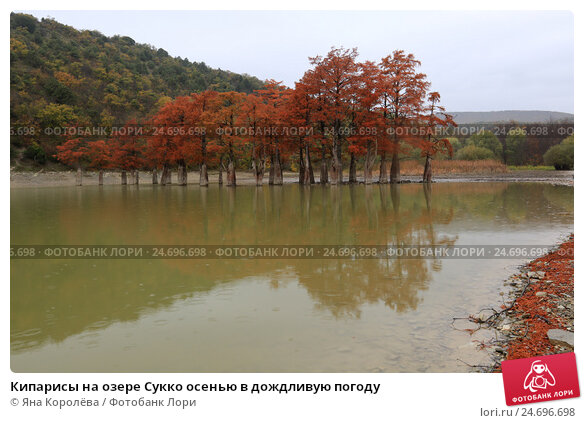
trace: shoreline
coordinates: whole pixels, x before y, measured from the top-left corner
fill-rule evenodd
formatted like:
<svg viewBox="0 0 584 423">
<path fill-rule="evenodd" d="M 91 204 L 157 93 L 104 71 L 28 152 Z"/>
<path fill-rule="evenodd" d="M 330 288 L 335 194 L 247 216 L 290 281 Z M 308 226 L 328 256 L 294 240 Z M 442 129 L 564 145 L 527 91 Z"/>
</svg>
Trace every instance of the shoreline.
<svg viewBox="0 0 584 423">
<path fill-rule="evenodd" d="M 573 186 L 574 180 L 574 171 L 521 170 L 502 173 L 482 173 L 470 174 L 466 173 L 454 174 L 438 174 L 433 176 L 433 183 L 464 182 L 538 182 Z M 47 171 L 43 169 L 37 172 L 29 171 L 10 171 L 10 188 L 75 186 L 75 171 Z M 237 185 L 246 186 L 255 186 L 255 179 L 252 171 L 238 171 L 237 176 Z M 121 185 L 120 172 L 104 172 L 104 185 Z M 83 172 L 83 186 L 98 186 L 98 172 Z M 284 185 L 298 183 L 298 173 L 284 171 L 283 176 Z M 401 183 L 422 183 L 421 175 L 405 175 L 401 176 Z M 152 176 L 151 172 L 140 171 L 140 185 L 151 185 Z M 188 185 L 198 186 L 199 175 L 198 171 L 188 172 Z M 209 185 L 218 185 L 218 172 L 209 172 Z M 357 184 L 363 184 L 363 178 L 358 175 Z M 176 185 L 176 173 L 174 173 L 172 185 Z M 267 173 L 264 177 L 264 185 L 268 185 Z M 347 184 L 347 177 L 345 176 L 343 184 Z M 371 185 L 379 184 L 375 179 Z M 315 176 L 318 185 L 318 172 Z M 128 183 L 131 179 L 128 175 Z"/>
<path fill-rule="evenodd" d="M 507 298 L 501 306 L 500 310 L 488 309 L 481 310 L 477 315 L 468 317 L 468 321 L 476 325 L 474 329 L 465 329 L 472 334 L 481 329 L 495 330 L 496 338 L 479 343 L 479 348 L 488 350 L 492 362 L 488 365 L 468 365 L 478 370 L 497 373 L 501 371 L 501 361 L 570 352 L 574 351 L 574 233 L 555 246 L 546 254 L 533 260 L 522 266 L 503 283 L 508 289 Z"/>
</svg>

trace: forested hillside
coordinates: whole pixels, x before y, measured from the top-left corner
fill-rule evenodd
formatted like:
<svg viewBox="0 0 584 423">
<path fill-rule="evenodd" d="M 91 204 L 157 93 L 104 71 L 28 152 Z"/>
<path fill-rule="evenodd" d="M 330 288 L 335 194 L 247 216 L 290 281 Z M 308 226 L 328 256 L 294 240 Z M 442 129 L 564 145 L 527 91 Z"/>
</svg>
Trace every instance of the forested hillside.
<svg viewBox="0 0 584 423">
<path fill-rule="evenodd" d="M 137 43 L 129 37 L 119 36 L 108 37 L 97 31 L 80 31 L 51 19 L 38 20 L 30 15 L 12 13 L 10 34 L 11 80 L 11 125 L 23 127 L 54 127 L 73 123 L 106 126 L 149 116 L 156 112 L 162 104 L 175 97 L 201 91 L 210 88 L 217 91 L 236 91 L 249 93 L 263 86 L 263 82 L 254 77 L 211 68 L 204 63 L 191 62 L 187 59 L 171 57 L 164 49 Z M 22 137 L 13 137 L 13 143 L 27 143 Z"/>
</svg>

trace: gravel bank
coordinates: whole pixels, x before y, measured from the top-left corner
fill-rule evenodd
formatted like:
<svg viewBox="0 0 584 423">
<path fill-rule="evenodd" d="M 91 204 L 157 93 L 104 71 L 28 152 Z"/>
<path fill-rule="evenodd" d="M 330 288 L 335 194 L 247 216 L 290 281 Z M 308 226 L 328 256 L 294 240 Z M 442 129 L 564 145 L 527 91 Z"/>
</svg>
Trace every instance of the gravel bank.
<svg viewBox="0 0 584 423">
<path fill-rule="evenodd" d="M 449 182 L 540 182 L 565 185 L 573 185 L 574 171 L 513 171 L 499 174 L 470 174 L 434 175 L 434 181 L 438 183 Z M 49 171 L 41 170 L 36 172 L 10 171 L 11 188 L 63 186 L 75 186 L 75 171 Z M 237 171 L 237 185 L 255 185 L 255 180 L 252 172 Z M 104 185 L 121 185 L 120 172 L 104 172 Z M 84 172 L 83 179 L 83 185 L 98 185 L 98 172 Z M 298 183 L 298 174 L 293 172 L 284 172 L 284 183 Z M 140 172 L 140 183 L 146 185 L 151 184 L 152 176 L 150 172 Z M 402 182 L 407 183 L 421 183 L 421 176 L 415 176 L 402 175 Z M 198 172 L 188 172 L 188 184 L 198 185 L 199 177 Z M 209 182 L 215 185 L 218 181 L 218 172 L 209 172 Z M 267 173 L 264 177 L 264 184 L 268 183 Z M 173 180 L 176 184 L 176 173 L 173 173 Z M 318 174 L 314 175 L 318 182 Z M 128 173 L 128 183 L 130 178 Z"/>
<path fill-rule="evenodd" d="M 458 328 L 456 322 L 470 322 L 472 326 L 461 329 L 473 334 L 482 329 L 495 334 L 492 338 L 478 343 L 478 347 L 488 351 L 493 363 L 487 365 L 468 365 L 480 371 L 499 372 L 501 361 L 569 352 L 574 351 L 574 238 L 573 233 L 569 238 L 543 257 L 537 258 L 521 268 L 504 283 L 509 290 L 506 300 L 498 310 L 492 309 L 481 310 L 477 315 L 472 315 L 467 318 L 454 318 L 454 327 Z"/>
</svg>

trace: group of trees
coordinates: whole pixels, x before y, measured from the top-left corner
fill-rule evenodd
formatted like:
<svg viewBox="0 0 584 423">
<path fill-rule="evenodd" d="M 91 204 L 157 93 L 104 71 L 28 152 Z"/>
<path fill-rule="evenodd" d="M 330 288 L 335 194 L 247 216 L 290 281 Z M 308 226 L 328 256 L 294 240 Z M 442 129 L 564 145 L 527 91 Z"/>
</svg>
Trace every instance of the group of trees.
<svg viewBox="0 0 584 423">
<path fill-rule="evenodd" d="M 573 169 L 573 135 L 566 138 L 559 143 L 561 139 L 559 135 L 544 137 L 538 135 L 530 137 L 523 125 L 511 123 L 509 130 L 499 138 L 490 130 L 482 130 L 465 139 L 449 138 L 454 152 L 454 157 L 459 160 L 495 160 L 500 161 L 507 165 L 521 166 L 528 165 L 539 165 L 543 163 L 561 170 Z M 546 128 L 542 123 L 541 128 Z"/>
<path fill-rule="evenodd" d="M 80 139 L 69 140 L 58 148 L 57 159 L 80 168 L 82 163 L 99 170 L 110 168 L 135 172 L 143 168 L 155 169 L 153 182 L 157 183 L 157 172 L 161 169 L 161 184 L 168 184 L 171 168 L 178 169 L 178 184 L 186 184 L 187 167 L 198 167 L 200 171 L 199 185 L 208 185 L 208 166 L 218 167 L 220 184 L 226 171 L 226 185 L 236 185 L 236 169 L 246 165 L 253 169 L 258 185 L 262 184 L 264 172 L 269 168 L 269 183 L 282 184 L 282 162 L 294 158 L 298 164 L 300 184 L 315 183 L 313 161 L 320 161 L 320 183 L 342 184 L 344 164 L 349 161 L 349 182 L 357 182 L 357 160 L 363 159 L 363 178 L 366 184 L 373 182 L 373 168 L 379 156 L 379 183 L 400 182 L 400 157 L 406 154 L 419 156 L 425 161 L 424 182 L 430 182 L 432 177 L 432 158 L 440 153 L 452 155 L 449 140 L 439 136 L 439 128 L 455 124 L 440 105 L 440 94 L 429 91 L 430 84 L 423 73 L 418 72 L 420 61 L 398 49 L 377 63 L 357 61 L 357 49 L 333 48 L 327 55 L 310 58 L 311 67 L 292 89 L 273 81 L 266 81 L 264 87 L 251 93 L 204 91 L 178 97 L 162 106 L 155 115 L 138 126 L 136 122 L 129 122 L 122 134 L 113 133 L 109 140 L 86 142 Z"/>
<path fill-rule="evenodd" d="M 459 160 L 486 160 L 490 159 L 501 160 L 503 159 L 503 146 L 499 139 L 490 131 L 486 130 L 481 131 L 472 135 L 467 140 L 450 139 L 452 145 L 455 152 L 454 157 Z"/>
<path fill-rule="evenodd" d="M 378 163 L 379 182 L 399 181 L 399 157 L 417 158 L 426 161 L 424 180 L 431 179 L 431 158 L 494 159 L 511 165 L 541 164 L 548 148 L 561 140 L 535 139 L 525 134 L 520 125 L 504 137 L 497 137 L 488 131 L 465 138 L 442 138 L 434 128 L 454 124 L 439 105 L 440 94 L 430 92 L 426 76 L 418 71 L 419 63 L 413 56 L 397 51 L 376 63 L 358 62 L 356 49 L 333 49 L 328 55 L 310 58 L 312 67 L 291 90 L 272 81 L 267 84 L 253 77 L 210 68 L 204 64 L 169 56 L 167 52 L 122 36 L 107 37 L 97 31 L 80 31 L 51 19 L 38 20 L 30 15 L 12 13 L 10 17 L 11 97 L 11 127 L 20 129 L 11 134 L 10 159 L 17 164 L 30 162 L 42 166 L 63 154 L 55 148 L 64 138 L 44 130 L 75 125 L 110 128 L 133 122 L 150 127 L 161 125 L 186 127 L 194 122 L 208 129 L 204 136 L 190 133 L 191 137 L 162 137 L 160 133 L 149 132 L 133 138 L 137 148 L 133 153 L 136 168 L 157 168 L 167 176 L 169 168 L 200 167 L 204 184 L 209 166 L 227 172 L 227 183 L 235 183 L 235 168 L 253 168 L 259 180 L 269 168 L 271 181 L 278 184 L 284 164 L 300 172 L 301 183 L 314 183 L 313 163 L 319 168 L 322 182 L 339 183 L 344 165 L 348 165 L 350 183 L 356 181 L 356 167 L 362 168 L 364 180 L 370 182 Z M 88 146 L 88 139 L 78 139 L 82 154 L 89 147 L 101 151 L 102 163 L 95 162 L 96 151 L 81 155 L 79 162 L 94 168 L 124 170 L 115 155 L 118 135 L 114 132 L 100 144 Z M 285 131 L 251 135 L 215 132 L 243 126 L 262 128 L 268 125 Z M 207 99 L 204 114 L 190 104 L 200 101 L 199 95 Z M 184 109 L 184 121 L 172 121 Z M 167 157 L 163 151 L 167 146 L 170 150 Z"/>
</svg>

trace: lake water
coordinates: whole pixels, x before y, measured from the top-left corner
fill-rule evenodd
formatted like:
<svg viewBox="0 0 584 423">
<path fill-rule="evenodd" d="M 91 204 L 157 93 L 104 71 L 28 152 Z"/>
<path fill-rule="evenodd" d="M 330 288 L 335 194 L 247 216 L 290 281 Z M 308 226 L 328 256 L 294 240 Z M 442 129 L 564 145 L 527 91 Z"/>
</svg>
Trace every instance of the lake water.
<svg viewBox="0 0 584 423">
<path fill-rule="evenodd" d="M 327 258 L 201 259 L 144 258 L 140 259 L 11 259 L 11 368 L 17 372 L 466 372 L 470 369 L 458 359 L 477 364 L 488 359 L 467 333 L 452 329 L 452 317 L 469 315 L 484 307 L 500 305 L 504 280 L 526 259 L 438 259 L 434 258 L 368 259 Z M 11 244 L 40 245 L 358 245 L 495 245 L 499 244 L 552 245 L 573 231 L 573 187 L 531 183 L 436 183 L 429 190 L 418 184 L 327 187 L 290 185 L 275 187 L 126 186 L 37 188 L 11 189 Z"/>
</svg>

